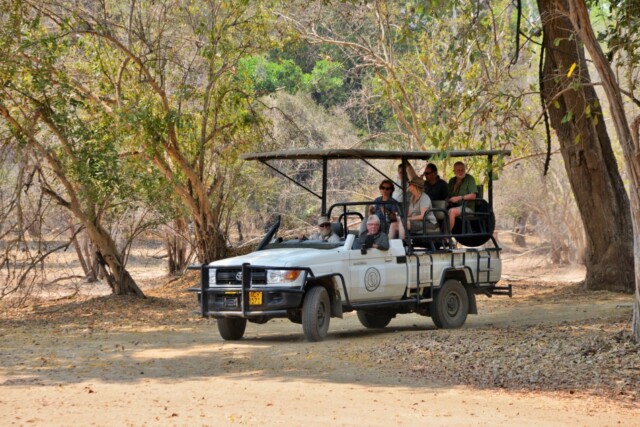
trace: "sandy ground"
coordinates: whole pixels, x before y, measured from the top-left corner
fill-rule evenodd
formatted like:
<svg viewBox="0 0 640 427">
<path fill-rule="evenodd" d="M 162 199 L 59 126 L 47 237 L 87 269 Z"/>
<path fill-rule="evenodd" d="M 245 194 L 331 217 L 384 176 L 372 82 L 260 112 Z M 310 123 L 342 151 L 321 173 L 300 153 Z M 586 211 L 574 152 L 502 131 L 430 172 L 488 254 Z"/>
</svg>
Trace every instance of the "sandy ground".
<svg viewBox="0 0 640 427">
<path fill-rule="evenodd" d="M 427 364 L 448 370 L 434 359 L 389 357 L 380 359 L 380 354 L 439 335 L 430 319 L 414 315 L 398 316 L 385 331 L 364 330 L 353 313 L 342 319 L 332 319 L 328 340 L 317 344 L 304 341 L 300 326 L 281 319 L 262 325 L 249 324 L 243 341 L 226 343 L 219 338 L 213 319 L 199 319 L 180 304 L 172 305 L 159 300 L 121 314 L 108 298 L 81 303 L 65 301 L 63 305 L 43 305 L 30 308 L 43 315 L 8 314 L 0 318 L 0 418 L 2 425 L 190 426 L 263 425 L 312 425 L 381 426 L 399 425 L 488 426 L 640 426 L 640 407 L 637 398 L 618 399 L 592 390 L 505 388 L 444 382 L 413 368 Z M 544 324 L 549 330 L 561 326 L 590 328 L 592 319 L 605 324 L 630 315 L 631 296 L 601 293 L 597 299 L 568 295 L 545 301 L 544 292 L 536 293 L 541 269 L 557 274 L 544 265 L 510 270 L 507 261 L 506 275 L 521 285 L 528 298 L 479 299 L 479 316 L 470 316 L 459 337 L 467 341 L 486 333 L 505 334 Z M 579 269 L 566 273 L 565 279 L 577 280 L 583 272 Z"/>
</svg>

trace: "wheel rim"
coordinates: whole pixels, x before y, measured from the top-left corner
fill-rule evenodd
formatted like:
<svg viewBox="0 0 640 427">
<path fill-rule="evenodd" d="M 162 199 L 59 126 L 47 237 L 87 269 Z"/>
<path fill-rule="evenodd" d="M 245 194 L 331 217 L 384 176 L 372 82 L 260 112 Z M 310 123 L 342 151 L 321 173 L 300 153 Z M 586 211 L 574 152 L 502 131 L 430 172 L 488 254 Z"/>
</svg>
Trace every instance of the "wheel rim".
<svg viewBox="0 0 640 427">
<path fill-rule="evenodd" d="M 458 312 L 460 308 L 460 299 L 458 295 L 454 293 L 450 293 L 447 297 L 445 303 L 447 315 L 454 317 Z"/>
<path fill-rule="evenodd" d="M 325 311 L 326 311 L 324 303 L 320 303 L 318 306 L 317 317 L 318 321 L 317 323 L 319 328 L 321 328 L 324 326 L 325 318 L 326 318 Z"/>
</svg>

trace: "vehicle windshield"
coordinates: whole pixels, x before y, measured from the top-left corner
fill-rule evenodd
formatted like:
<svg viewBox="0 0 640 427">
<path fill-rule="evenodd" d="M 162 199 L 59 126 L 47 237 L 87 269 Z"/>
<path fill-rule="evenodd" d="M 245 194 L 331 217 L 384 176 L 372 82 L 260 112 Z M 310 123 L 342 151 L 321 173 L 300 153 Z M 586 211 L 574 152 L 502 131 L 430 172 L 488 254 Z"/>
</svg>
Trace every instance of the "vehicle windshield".
<svg viewBox="0 0 640 427">
<path fill-rule="evenodd" d="M 315 240 L 289 239 L 291 240 L 286 240 L 278 241 L 268 244 L 265 249 L 299 248 L 328 250 L 344 246 L 344 242 L 332 243 Z"/>
</svg>

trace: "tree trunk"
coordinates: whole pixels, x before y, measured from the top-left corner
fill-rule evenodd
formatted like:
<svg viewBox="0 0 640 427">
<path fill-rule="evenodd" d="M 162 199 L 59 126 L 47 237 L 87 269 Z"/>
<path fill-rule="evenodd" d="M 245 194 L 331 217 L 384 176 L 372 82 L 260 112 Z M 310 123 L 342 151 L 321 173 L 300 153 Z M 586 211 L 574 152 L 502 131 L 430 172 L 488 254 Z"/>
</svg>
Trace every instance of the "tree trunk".
<svg viewBox="0 0 640 427">
<path fill-rule="evenodd" d="M 210 222 L 205 223 L 205 228 L 201 227 L 196 221 L 195 225 L 196 243 L 196 252 L 199 260 L 203 263 L 208 263 L 223 258 L 227 256 L 227 246 L 224 234 L 219 229 L 219 228 Z"/>
<path fill-rule="evenodd" d="M 168 266 L 170 274 L 176 274 L 183 271 L 187 266 L 187 242 L 188 228 L 186 220 L 183 218 L 179 218 L 173 221 L 173 228 L 167 235 L 165 239 L 168 255 Z"/>
<path fill-rule="evenodd" d="M 244 239 L 242 231 L 242 225 L 241 221 L 236 221 L 236 223 L 238 234 L 238 240 L 239 242 L 243 242 Z"/>
<path fill-rule="evenodd" d="M 71 217 L 67 217 L 67 221 L 71 237 L 71 240 L 77 255 L 79 261 L 84 273 L 87 280 L 91 282 L 96 280 L 93 276 L 89 265 L 85 259 L 82 250 L 80 243 L 77 237 L 77 232 L 74 225 Z"/>
<path fill-rule="evenodd" d="M 102 280 L 104 277 L 104 271 L 102 270 L 97 258 L 96 253 L 93 249 L 93 244 L 90 239 L 85 232 L 83 232 L 82 239 L 82 250 L 85 257 L 88 261 L 88 265 L 90 270 L 90 275 L 87 280 L 92 283 L 98 280 Z"/>
<path fill-rule="evenodd" d="M 640 230 L 640 141 L 637 133 L 632 133 L 625 112 L 620 89 L 613 72 L 593 32 L 587 7 L 584 0 L 570 0 L 570 19 L 580 39 L 585 45 L 600 76 L 610 107 L 613 120 L 618 137 L 624 153 L 628 171 L 631 181 L 630 189 L 631 201 L 631 214 L 633 230 L 633 242 L 635 273 L 635 299 L 632 326 L 632 332 L 636 342 L 640 342 L 640 238 L 638 234 Z"/>
<path fill-rule="evenodd" d="M 598 99 L 589 76 L 583 48 L 571 30 L 572 24 L 567 14 L 568 8 L 566 0 L 537 0 L 543 24 L 545 53 L 542 80 L 543 86 L 542 91 L 548 110 L 552 126 L 556 132 L 569 179 L 585 229 L 586 237 L 585 261 L 586 267 L 586 285 L 588 289 L 632 292 L 634 280 L 632 227 L 629 202 L 615 159 Z"/>
<path fill-rule="evenodd" d="M 512 239 L 513 243 L 520 247 L 526 247 L 526 225 L 528 218 L 528 213 L 529 212 L 525 211 L 520 212 L 515 220 L 515 224 L 513 228 Z"/>
<path fill-rule="evenodd" d="M 145 298 L 145 296 L 122 263 L 115 244 L 108 233 L 97 226 L 93 225 L 87 229 L 91 239 L 98 249 L 96 254 L 100 265 L 101 265 L 106 273 L 106 279 L 112 290 L 112 293 L 116 295 L 133 295 Z"/>
</svg>

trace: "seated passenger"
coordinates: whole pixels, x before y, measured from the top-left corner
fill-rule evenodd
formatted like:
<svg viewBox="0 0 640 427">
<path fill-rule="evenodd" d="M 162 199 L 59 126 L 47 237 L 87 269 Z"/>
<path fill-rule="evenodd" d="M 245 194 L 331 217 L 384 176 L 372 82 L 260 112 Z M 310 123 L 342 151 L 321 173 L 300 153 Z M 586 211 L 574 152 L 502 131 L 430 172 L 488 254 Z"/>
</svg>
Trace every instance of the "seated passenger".
<svg viewBox="0 0 640 427">
<path fill-rule="evenodd" d="M 437 172 L 437 166 L 430 162 L 425 168 L 423 175 L 425 179 L 425 186 L 424 191 L 429 197 L 431 201 L 440 200 L 446 201 L 449 195 L 447 182 L 440 178 Z"/>
<path fill-rule="evenodd" d="M 409 202 L 407 216 L 407 226 L 410 233 L 415 234 L 422 234 L 429 230 L 438 230 L 437 221 L 432 211 L 431 213 L 432 204 L 428 195 L 424 193 L 424 181 L 418 177 L 414 177 L 409 184 Z M 423 230 L 423 219 L 426 214 L 426 224 L 427 230 Z"/>
<path fill-rule="evenodd" d="M 392 198 L 391 195 L 394 190 L 394 185 L 392 181 L 388 179 L 384 179 L 379 186 L 381 196 L 374 199 L 374 202 L 392 202 L 392 204 L 385 204 L 377 203 L 373 205 L 370 205 L 368 211 L 369 215 L 377 215 L 380 220 L 381 226 L 381 230 L 389 230 L 393 227 L 399 216 L 399 209 L 397 204 L 394 203 L 398 202 Z M 366 220 L 364 220 L 360 227 L 360 234 L 366 231 Z"/>
<path fill-rule="evenodd" d="M 354 244 L 354 249 L 360 248 L 362 249 L 375 248 L 381 250 L 389 250 L 389 242 L 387 234 L 381 231 L 380 220 L 377 215 L 372 215 L 367 218 L 367 231 L 359 235 Z"/>
<path fill-rule="evenodd" d="M 456 218 L 462 215 L 461 214 L 463 201 L 468 201 L 465 205 L 465 211 L 473 212 L 474 206 L 473 200 L 476 200 L 478 189 L 474 177 L 466 172 L 466 166 L 463 162 L 459 161 L 454 164 L 454 171 L 455 177 L 451 178 L 448 184 L 449 200 L 448 198 L 449 225 L 452 230 L 454 226 Z"/>
<path fill-rule="evenodd" d="M 325 216 L 321 216 L 318 220 L 318 231 L 310 236 L 308 240 L 318 240 L 331 243 L 341 243 L 340 237 L 336 233 L 332 231 L 330 220 Z"/>
<path fill-rule="evenodd" d="M 392 197 L 400 203 L 403 202 L 403 195 L 404 191 L 399 185 L 393 192 Z M 410 163 L 407 163 L 407 176 L 406 178 L 408 183 L 414 178 L 418 176 L 413 167 Z M 402 183 L 403 172 L 402 163 L 397 166 L 397 171 L 399 182 Z"/>
</svg>

